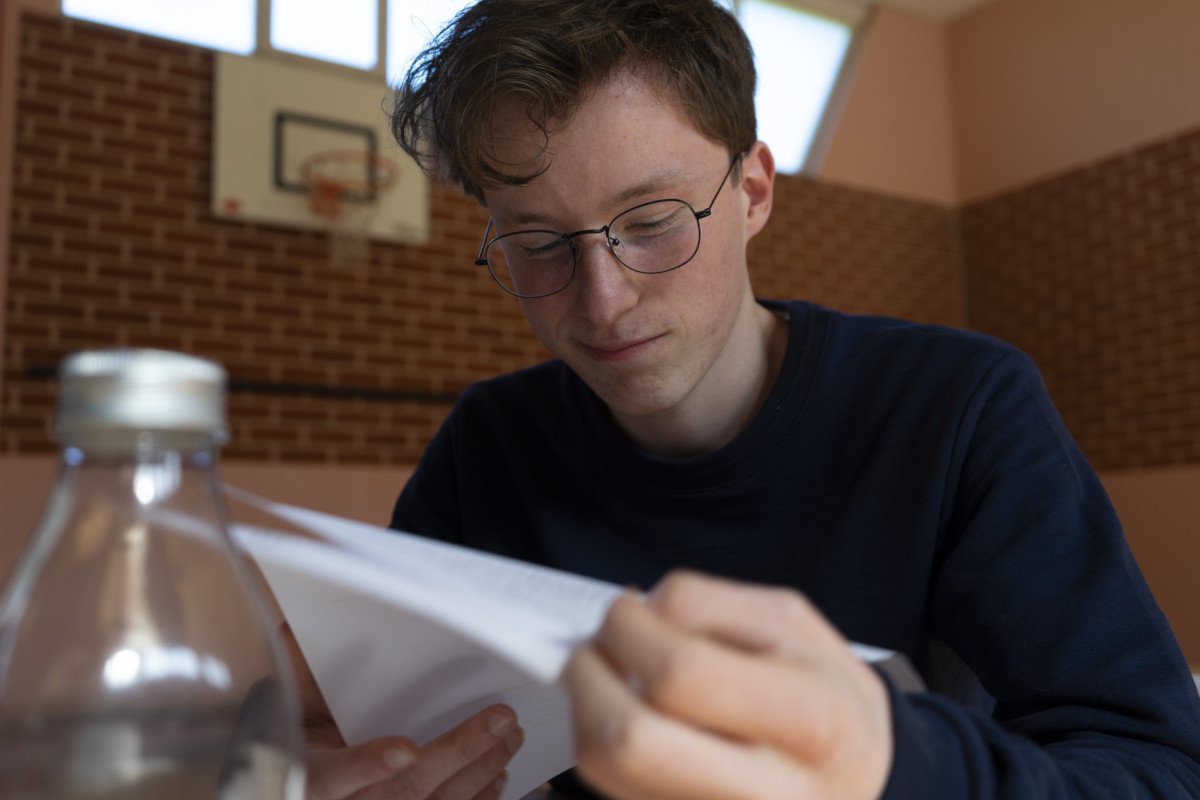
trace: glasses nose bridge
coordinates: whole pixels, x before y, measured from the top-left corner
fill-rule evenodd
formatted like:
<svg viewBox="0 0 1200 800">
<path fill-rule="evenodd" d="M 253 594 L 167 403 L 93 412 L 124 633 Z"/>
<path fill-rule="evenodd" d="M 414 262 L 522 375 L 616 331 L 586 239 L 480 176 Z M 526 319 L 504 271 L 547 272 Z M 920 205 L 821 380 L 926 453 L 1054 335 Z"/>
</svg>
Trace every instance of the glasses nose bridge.
<svg viewBox="0 0 1200 800">
<path fill-rule="evenodd" d="M 570 245 L 576 266 L 579 264 L 582 254 L 580 246 L 576 241 L 577 237 L 598 234 L 603 234 L 603 240 L 609 254 L 615 258 L 619 263 L 623 264 L 617 256 L 614 249 L 620 242 L 611 235 L 611 223 L 602 227 L 591 229 L 582 229 L 565 235 L 564 237 Z"/>
<path fill-rule="evenodd" d="M 624 264 L 613 249 L 621 243 L 611 235 L 611 223 L 598 228 L 584 229 L 570 233 L 566 237 L 573 251 L 574 261 L 577 269 L 582 257 L 582 251 L 575 237 L 597 234 L 603 234 L 603 239 L 608 255 L 624 268 Z"/>
<path fill-rule="evenodd" d="M 564 237 L 569 243 L 577 258 L 579 254 L 579 246 L 576 241 L 576 237 L 595 234 L 603 234 L 605 243 L 610 249 L 617 243 L 612 237 L 610 231 L 611 223 L 599 228 L 578 230 L 564 235 Z"/>
</svg>

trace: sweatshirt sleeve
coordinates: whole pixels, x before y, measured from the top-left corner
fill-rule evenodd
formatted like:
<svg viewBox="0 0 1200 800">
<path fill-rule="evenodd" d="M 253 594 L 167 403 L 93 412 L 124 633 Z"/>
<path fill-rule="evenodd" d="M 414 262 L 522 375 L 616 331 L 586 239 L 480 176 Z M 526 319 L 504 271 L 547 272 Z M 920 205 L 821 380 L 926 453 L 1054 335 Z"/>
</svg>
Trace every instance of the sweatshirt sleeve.
<svg viewBox="0 0 1200 800">
<path fill-rule="evenodd" d="M 1009 350 L 985 374 L 963 410 L 946 491 L 945 523 L 930 597 L 933 631 L 973 670 L 996 703 L 991 717 L 932 693 L 900 693 L 890 686 L 896 750 L 885 800 L 920 797 L 1031 800 L 1042 798 L 1200 798 L 1200 700 L 1177 642 L 1138 569 L 1102 486 L 1063 426 L 1030 359 Z"/>
</svg>

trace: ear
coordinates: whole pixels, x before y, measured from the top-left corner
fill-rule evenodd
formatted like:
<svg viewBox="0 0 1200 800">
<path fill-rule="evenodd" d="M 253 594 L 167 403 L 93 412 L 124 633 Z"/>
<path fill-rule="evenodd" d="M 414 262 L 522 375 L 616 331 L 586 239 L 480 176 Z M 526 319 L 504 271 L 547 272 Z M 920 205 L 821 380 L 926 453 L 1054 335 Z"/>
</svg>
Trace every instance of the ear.
<svg viewBox="0 0 1200 800">
<path fill-rule="evenodd" d="M 747 200 L 745 224 L 746 239 L 748 240 L 762 230 L 770 216 L 773 200 L 773 185 L 775 174 L 774 159 L 767 145 L 761 141 L 757 141 L 742 161 L 740 188 Z"/>
</svg>

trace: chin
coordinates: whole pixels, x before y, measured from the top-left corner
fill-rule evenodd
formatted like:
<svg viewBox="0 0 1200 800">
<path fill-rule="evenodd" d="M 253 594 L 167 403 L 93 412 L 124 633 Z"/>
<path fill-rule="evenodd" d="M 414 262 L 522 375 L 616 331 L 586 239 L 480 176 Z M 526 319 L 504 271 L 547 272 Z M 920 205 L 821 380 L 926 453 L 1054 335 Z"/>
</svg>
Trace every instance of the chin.
<svg viewBox="0 0 1200 800">
<path fill-rule="evenodd" d="M 612 413 L 626 417 L 642 418 L 665 412 L 677 405 L 679 399 L 672 393 L 664 392 L 661 387 L 650 388 L 624 387 L 618 388 L 606 387 L 596 393 Z"/>
<path fill-rule="evenodd" d="M 588 363 L 589 370 L 576 368 L 576 372 L 613 413 L 634 417 L 643 417 L 670 410 L 685 399 L 694 386 L 682 378 L 677 369 L 666 370 L 650 365 L 627 365 L 614 369 L 596 368 Z"/>
</svg>

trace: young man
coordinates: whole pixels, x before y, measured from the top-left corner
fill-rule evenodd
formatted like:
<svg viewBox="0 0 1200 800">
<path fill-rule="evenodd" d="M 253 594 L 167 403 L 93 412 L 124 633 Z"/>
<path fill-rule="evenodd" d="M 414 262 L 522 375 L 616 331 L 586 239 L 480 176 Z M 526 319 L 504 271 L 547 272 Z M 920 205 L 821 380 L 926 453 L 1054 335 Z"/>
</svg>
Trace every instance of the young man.
<svg viewBox="0 0 1200 800">
<path fill-rule="evenodd" d="M 774 171 L 771 153 L 755 136 L 753 58 L 736 21 L 709 0 L 484 0 L 466 11 L 419 60 L 398 93 L 393 127 L 402 146 L 430 170 L 483 201 L 491 217 L 479 259 L 520 304 L 533 330 L 558 359 L 469 388 L 431 445 L 396 505 L 393 526 L 646 589 L 660 583 L 647 601 L 620 601 L 594 644 L 580 651 L 569 670 L 583 772 L 593 785 L 618 797 L 1200 797 L 1200 706 L 1178 647 L 1137 570 L 1102 488 L 1060 422 L 1029 359 L 1004 344 L 969 333 L 887 319 L 849 316 L 807 304 L 757 301 L 749 283 L 745 246 L 770 217 Z M 322 781 L 356 790 L 384 777 L 377 796 L 488 796 L 507 755 L 500 738 L 517 730 L 510 718 L 496 719 L 500 737 L 486 738 L 483 715 L 418 754 L 401 740 L 323 753 Z M 904 652 L 941 693 L 902 693 L 850 654 L 847 638 Z M 389 774 L 379 754 L 398 746 L 412 765 Z"/>
</svg>

